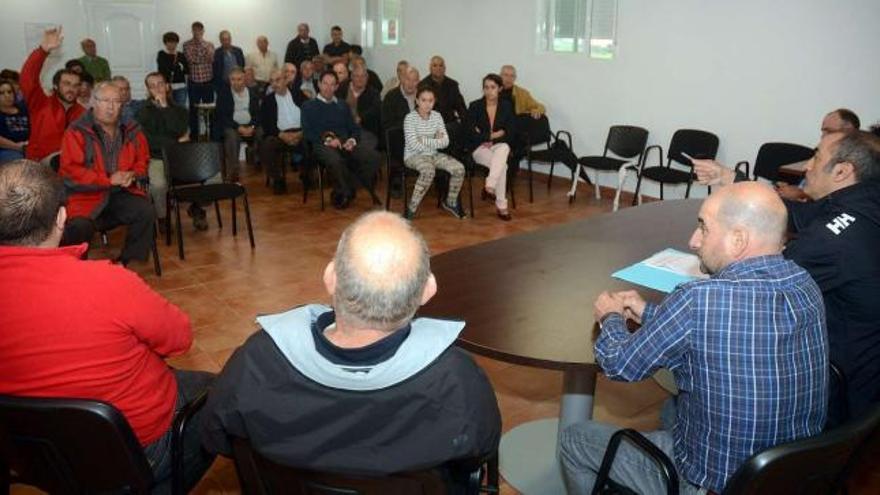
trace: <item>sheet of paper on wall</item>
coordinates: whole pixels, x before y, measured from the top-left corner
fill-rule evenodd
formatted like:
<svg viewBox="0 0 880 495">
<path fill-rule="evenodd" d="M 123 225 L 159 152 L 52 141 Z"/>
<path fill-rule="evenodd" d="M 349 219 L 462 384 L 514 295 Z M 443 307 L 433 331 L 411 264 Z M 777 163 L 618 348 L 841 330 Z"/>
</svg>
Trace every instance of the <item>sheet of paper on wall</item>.
<svg viewBox="0 0 880 495">
<path fill-rule="evenodd" d="M 699 258 L 695 255 L 669 248 L 659 252 L 640 262 L 622 269 L 612 274 L 613 277 L 666 293 L 671 292 L 674 288 L 683 283 L 700 278 L 707 278 L 708 275 L 701 273 L 699 267 Z"/>
</svg>

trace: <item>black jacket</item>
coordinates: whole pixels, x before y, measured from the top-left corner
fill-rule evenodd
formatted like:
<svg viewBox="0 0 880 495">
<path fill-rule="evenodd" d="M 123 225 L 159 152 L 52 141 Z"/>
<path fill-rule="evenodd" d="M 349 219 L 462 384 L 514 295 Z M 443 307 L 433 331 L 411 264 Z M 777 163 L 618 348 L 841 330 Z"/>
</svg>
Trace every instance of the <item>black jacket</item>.
<svg viewBox="0 0 880 495">
<path fill-rule="evenodd" d="M 491 141 L 494 143 L 510 143 L 514 136 L 515 130 L 515 119 L 513 107 L 508 100 L 499 99 L 494 122 L 494 126 L 490 127 L 485 98 L 481 98 L 470 103 L 468 110 L 468 118 L 467 125 L 470 138 L 469 140 L 472 146 L 477 146 L 485 142 Z M 491 132 L 499 131 L 504 129 L 505 135 L 496 139 L 490 139 Z"/>
<path fill-rule="evenodd" d="M 162 159 L 163 155 L 162 151 L 165 146 L 175 143 L 189 131 L 188 114 L 186 108 L 177 106 L 171 100 L 166 108 L 159 107 L 151 100 L 147 100 L 137 112 L 135 119 L 140 125 L 149 145 L 151 158 Z"/>
<path fill-rule="evenodd" d="M 290 363 L 267 332 L 262 329 L 250 337 L 230 358 L 214 385 L 203 413 L 202 442 L 208 451 L 230 455 L 229 435 L 247 438 L 256 451 L 276 462 L 311 470 L 378 476 L 395 472 L 423 469 L 457 459 L 469 459 L 488 455 L 497 447 L 500 431 L 500 418 L 494 393 L 484 373 L 467 353 L 451 345 L 430 365 L 411 377 L 395 385 L 375 391 L 357 391 L 327 387 L 309 379 Z"/>
<path fill-rule="evenodd" d="M 841 368 L 847 379 L 847 393 L 851 417 L 867 412 L 872 404 L 880 403 L 880 181 L 869 181 L 845 188 L 817 201 L 809 203 L 786 202 L 791 228 L 798 236 L 787 244 L 783 254 L 807 270 L 822 290 L 826 310 L 831 360 Z M 835 412 L 833 407 L 828 414 L 833 418 Z"/>
<path fill-rule="evenodd" d="M 277 103 L 274 92 L 270 92 L 263 97 L 259 112 L 259 124 L 265 137 L 277 136 L 281 130 L 277 126 L 278 110 Z M 302 110 L 303 102 L 307 99 L 301 91 L 290 91 L 293 97 L 294 104 Z"/>
<path fill-rule="evenodd" d="M 286 63 L 292 63 L 296 65 L 298 70 L 302 60 L 312 59 L 316 55 L 320 54 L 316 40 L 310 37 L 307 43 L 302 43 L 298 36 L 297 36 L 288 43 L 285 54 L 284 61 Z"/>
<path fill-rule="evenodd" d="M 230 128 L 236 128 L 240 125 L 233 120 L 234 110 L 234 101 L 231 87 L 226 85 L 217 92 L 217 99 L 214 117 L 214 126 L 216 135 L 221 136 L 223 131 Z M 260 100 L 257 91 L 253 89 L 246 88 L 249 94 L 249 111 L 251 118 L 249 125 L 257 125 L 260 108 Z"/>
<path fill-rule="evenodd" d="M 460 91 L 458 82 L 448 77 L 444 77 L 442 82 L 438 83 L 429 75 L 421 80 L 418 87 L 429 87 L 434 90 L 436 99 L 434 109 L 442 115 L 444 122 L 448 124 L 457 121 L 466 119 L 466 112 L 465 101 Z"/>
<path fill-rule="evenodd" d="M 223 79 L 224 70 L 224 51 L 223 46 L 215 49 L 213 62 L 212 64 L 214 85 L 219 88 L 229 83 Z M 245 61 L 243 52 L 241 48 L 236 46 L 231 46 L 231 50 L 236 61 L 238 67 L 244 69 L 245 65 Z"/>
<path fill-rule="evenodd" d="M 186 75 L 189 71 L 189 66 L 185 54 L 180 50 L 173 55 L 168 53 L 164 50 L 160 50 L 157 54 L 157 70 L 164 75 L 168 83 L 182 83 L 186 82 Z"/>
<path fill-rule="evenodd" d="M 398 87 L 391 90 L 386 94 L 382 104 L 382 112 L 381 116 L 383 133 L 392 128 L 397 127 L 403 128 L 403 122 L 407 114 L 411 111 L 408 103 Z"/>
</svg>

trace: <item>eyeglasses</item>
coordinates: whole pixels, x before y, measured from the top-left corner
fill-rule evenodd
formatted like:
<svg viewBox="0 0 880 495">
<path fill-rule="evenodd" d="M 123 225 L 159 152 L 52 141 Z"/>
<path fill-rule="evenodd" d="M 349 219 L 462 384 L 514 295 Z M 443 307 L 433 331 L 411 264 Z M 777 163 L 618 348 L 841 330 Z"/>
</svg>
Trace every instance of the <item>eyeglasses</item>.
<svg viewBox="0 0 880 495">
<path fill-rule="evenodd" d="M 95 98 L 96 101 L 102 103 L 112 105 L 116 105 L 120 106 L 124 104 L 123 100 L 118 99 L 102 98 Z"/>
</svg>

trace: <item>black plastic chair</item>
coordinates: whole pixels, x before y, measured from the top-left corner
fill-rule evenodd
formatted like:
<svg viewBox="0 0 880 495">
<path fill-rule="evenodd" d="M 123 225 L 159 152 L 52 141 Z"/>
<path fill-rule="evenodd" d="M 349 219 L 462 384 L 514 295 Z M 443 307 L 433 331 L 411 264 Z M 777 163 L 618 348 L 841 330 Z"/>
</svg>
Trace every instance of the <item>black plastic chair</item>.
<svg viewBox="0 0 880 495">
<path fill-rule="evenodd" d="M 758 495 L 772 493 L 799 494 L 836 494 L 845 488 L 846 479 L 865 454 L 869 455 L 880 443 L 880 405 L 876 405 L 871 412 L 859 418 L 815 436 L 775 446 L 753 455 L 741 465 L 728 481 L 721 495 Z M 620 485 L 609 481 L 609 472 L 618 446 L 611 447 L 615 437 L 619 434 L 634 442 L 647 455 L 666 470 L 674 466 L 668 456 L 651 444 L 645 448 L 651 442 L 635 430 L 622 430 L 615 433 L 606 451 L 595 485 L 603 490 L 595 493 L 630 493 L 627 488 L 617 489 Z M 667 478 L 667 493 L 678 493 L 677 481 L 673 486 Z"/>
<path fill-rule="evenodd" d="M 837 494 L 844 488 L 847 477 L 862 457 L 877 447 L 871 443 L 880 442 L 880 405 L 876 405 L 870 413 L 819 435 L 774 447 L 754 455 L 745 462 L 727 482 L 723 495 L 755 495 L 771 493 L 802 494 Z"/>
<path fill-rule="evenodd" d="M 10 483 L 22 483 L 35 486 L 50 493 L 102 493 L 115 492 L 147 494 L 155 487 L 153 475 L 142 448 L 122 413 L 110 404 L 94 400 L 0 396 L 0 491 L 7 494 Z M 206 395 L 202 394 L 179 411 L 172 422 L 172 494 L 184 494 L 182 435 L 190 419 L 204 404 Z"/>
<path fill-rule="evenodd" d="M 222 200 L 231 200 L 232 221 L 232 234 L 237 236 L 237 216 L 236 199 L 241 197 L 244 205 L 246 222 L 251 248 L 255 248 L 253 232 L 246 188 L 239 183 L 204 184 L 207 180 L 220 173 L 222 165 L 222 152 L 220 143 L 208 142 L 174 143 L 162 149 L 169 189 L 167 197 L 169 212 L 173 204 L 177 234 L 179 256 L 181 260 L 185 259 L 180 216 L 180 203 L 214 203 L 218 226 L 222 230 L 222 222 L 218 202 Z M 170 218 L 166 215 L 166 242 L 170 246 Z"/>
<path fill-rule="evenodd" d="M 571 132 L 564 130 L 560 130 L 555 133 L 552 132 L 548 118 L 545 114 L 536 120 L 529 115 L 522 115 L 517 117 L 517 128 L 525 143 L 524 157 L 527 162 L 529 189 L 529 202 L 533 202 L 533 162 L 550 163 L 550 172 L 548 176 L 547 190 L 550 191 L 555 163 L 559 162 L 564 163 L 568 162 L 572 170 L 572 177 L 574 177 L 577 158 L 573 151 Z M 537 146 L 545 145 L 545 149 L 533 149 Z M 512 181 L 508 180 L 513 187 Z"/>
<path fill-rule="evenodd" d="M 649 179 L 660 183 L 660 200 L 664 199 L 664 184 L 687 184 L 684 198 L 689 198 L 690 189 L 695 178 L 692 161 L 681 154 L 685 153 L 696 159 L 715 159 L 719 144 L 719 138 L 714 134 L 706 131 L 689 129 L 680 129 L 675 132 L 670 143 L 667 158 L 667 164 L 663 167 L 663 148 L 659 145 L 652 145 L 647 148 L 639 171 L 636 189 L 634 194 L 633 205 L 637 203 L 641 185 L 643 179 Z M 651 150 L 656 148 L 659 153 L 657 166 L 646 167 L 647 160 L 650 155 Z M 688 170 L 683 170 L 672 168 L 673 161 L 685 166 Z"/>
<path fill-rule="evenodd" d="M 679 483 L 677 471 L 671 460 L 657 447 L 649 440 L 637 431 L 630 429 L 622 429 L 614 433 L 609 441 L 592 491 L 592 495 L 605 495 L 616 494 L 625 495 L 636 494 L 632 490 L 611 480 L 610 473 L 617 451 L 622 441 L 626 440 L 656 463 L 660 470 L 661 475 L 666 485 L 668 495 L 677 495 L 679 490 Z"/>
<path fill-rule="evenodd" d="M 641 127 L 625 125 L 610 126 L 602 156 L 585 156 L 579 158 L 577 170 L 573 175 L 574 182 L 580 173 L 581 167 L 597 171 L 597 179 L 594 183 L 596 199 L 599 199 L 598 172 L 619 172 L 622 166 L 628 163 L 635 162 L 632 170 L 638 170 L 641 166 L 647 142 L 649 131 Z M 576 189 L 573 183 L 572 192 L 569 197 L 570 202 L 574 201 Z M 619 158 L 609 156 L 609 151 Z"/>
<path fill-rule="evenodd" d="M 399 176 L 402 186 L 402 193 L 403 211 L 405 211 L 408 205 L 407 177 L 418 177 L 418 172 L 405 166 L 403 160 L 405 143 L 404 130 L 400 127 L 392 127 L 385 131 L 385 144 L 384 149 L 386 158 L 387 174 L 385 209 L 390 211 L 392 181 L 394 176 Z M 437 169 L 434 180 L 437 193 L 437 206 L 439 206 L 448 185 L 449 175 L 445 170 Z M 470 188 L 470 176 L 468 176 L 469 186 Z M 471 202 L 471 211 L 474 206 Z"/>
<path fill-rule="evenodd" d="M 231 441 L 236 469 L 241 485 L 243 493 L 249 495 L 363 495 L 410 494 L 439 495 L 448 493 L 446 483 L 438 470 L 434 469 L 393 474 L 385 477 L 371 477 L 309 471 L 275 463 L 254 451 L 247 440 L 234 437 Z M 483 469 L 481 464 L 469 475 L 466 493 L 475 494 L 482 492 L 497 493 L 497 470 L 495 486 L 481 487 Z"/>
<path fill-rule="evenodd" d="M 814 150 L 805 146 L 790 143 L 776 142 L 769 142 L 762 145 L 759 150 L 755 162 L 752 179 L 756 181 L 759 177 L 773 182 L 780 180 L 779 169 L 783 166 L 808 160 L 814 156 Z M 748 161 L 741 161 L 736 164 L 735 170 L 744 172 L 747 177 L 750 173 L 750 165 Z"/>
</svg>

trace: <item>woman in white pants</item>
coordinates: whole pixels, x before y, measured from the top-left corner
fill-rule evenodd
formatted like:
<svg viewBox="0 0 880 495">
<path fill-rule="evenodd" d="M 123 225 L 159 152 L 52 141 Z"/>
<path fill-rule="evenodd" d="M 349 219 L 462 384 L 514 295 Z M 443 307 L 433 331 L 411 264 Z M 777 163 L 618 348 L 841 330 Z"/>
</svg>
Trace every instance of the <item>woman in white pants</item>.
<svg viewBox="0 0 880 495">
<path fill-rule="evenodd" d="M 494 199 L 498 217 L 505 221 L 511 220 L 506 197 L 507 161 L 510 150 L 509 143 L 513 133 L 514 115 L 512 104 L 508 101 L 498 98 L 503 82 L 498 74 L 489 74 L 482 79 L 483 98 L 471 102 L 468 110 L 471 128 L 471 141 L 475 148 L 472 155 L 475 162 L 489 168 L 482 195 L 484 199 Z"/>
</svg>

